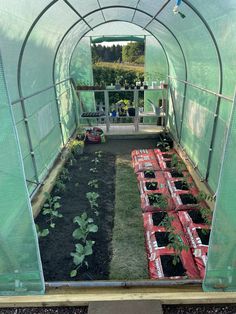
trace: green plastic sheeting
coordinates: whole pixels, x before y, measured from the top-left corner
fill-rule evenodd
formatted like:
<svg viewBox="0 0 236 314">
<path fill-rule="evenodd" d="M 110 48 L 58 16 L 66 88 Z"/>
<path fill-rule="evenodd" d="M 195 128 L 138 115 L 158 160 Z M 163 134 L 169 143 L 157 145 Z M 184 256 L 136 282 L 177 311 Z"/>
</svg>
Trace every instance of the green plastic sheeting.
<svg viewBox="0 0 236 314">
<path fill-rule="evenodd" d="M 147 36 L 145 42 L 145 68 L 144 72 L 145 80 L 148 84 L 150 89 L 154 83 L 154 86 L 160 86 L 160 81 L 167 78 L 167 61 L 162 48 L 158 42 L 155 38 L 151 36 Z M 156 111 L 159 106 L 159 102 L 164 96 L 162 90 L 154 92 L 152 91 L 144 91 L 144 112 L 153 112 L 154 106 Z M 144 123 L 157 124 L 157 118 L 144 118 Z"/>
<path fill-rule="evenodd" d="M 91 42 L 89 37 L 84 37 L 79 43 L 76 47 L 72 55 L 70 70 L 71 77 L 73 78 L 77 85 L 93 85 L 93 76 L 92 63 L 91 46 Z M 84 112 L 95 111 L 95 102 L 94 93 L 90 92 L 80 92 L 79 94 L 81 106 L 80 110 Z M 86 62 L 84 61 L 86 58 Z"/>
<path fill-rule="evenodd" d="M 27 1 L 1 0 L 0 11 L 0 44 L 4 70 L 9 97 L 9 101 L 6 96 L 5 87 L 1 78 L 0 128 L 1 132 L 0 138 L 7 149 L 1 150 L 0 167 L 4 171 L 1 178 L 2 187 L 0 208 L 2 215 L 1 243 L 5 243 L 5 258 L 1 259 L 0 290 L 2 294 L 11 291 L 18 294 L 34 291 L 43 292 L 43 287 L 37 249 L 37 244 L 30 211 L 29 201 L 24 181 L 27 182 L 28 190 L 32 195 L 47 175 L 64 146 L 72 135 L 78 125 L 80 111 L 78 98 L 71 83 L 71 78 L 80 83 L 93 85 L 90 38 L 106 36 L 146 36 L 146 72 L 151 73 L 149 80 L 168 80 L 168 127 L 178 143 L 180 143 L 195 165 L 201 176 L 215 193 L 220 182 L 210 244 L 209 258 L 204 286 L 206 290 L 225 289 L 236 291 L 235 263 L 233 254 L 235 245 L 234 196 L 234 157 L 235 137 L 234 114 L 222 170 L 220 175 L 226 136 L 229 129 L 229 122 L 235 89 L 236 49 L 235 33 L 236 29 L 236 0 L 219 1 L 211 0 L 182 0 L 179 8 L 180 14 L 172 12 L 176 1 L 132 0 L 69 0 L 65 1 L 53 0 Z M 80 93 L 85 111 L 95 110 L 94 95 L 90 93 Z M 14 118 L 14 126 L 17 131 L 21 150 L 20 155 L 9 109 L 10 102 Z M 160 95 L 146 94 L 145 99 L 155 97 L 151 101 L 157 104 Z M 145 109 L 150 110 L 146 102 Z M 17 203 L 12 197 L 13 192 Z"/>
<path fill-rule="evenodd" d="M 40 294 L 44 293 L 44 282 L 38 246 L 37 236 L 33 221 L 32 212 L 27 189 L 25 182 L 25 178 L 18 138 L 15 127 L 6 88 L 1 57 L 0 55 L 0 114 L 1 118 L 0 129 L 0 144 L 2 149 L 0 151 L 0 174 L 1 178 L 0 183 L 0 214 L 1 218 L 0 223 L 0 250 L 1 254 L 0 263 L 0 295 L 35 294 Z"/>
<path fill-rule="evenodd" d="M 236 172 L 236 165 L 234 161 L 236 152 L 236 97 L 235 97 L 228 128 L 224 151 L 223 161 L 220 173 L 220 179 L 217 191 L 217 199 L 213 219 L 212 232 L 209 245 L 207 269 L 203 287 L 205 291 L 236 291 L 236 253 L 235 249 L 236 227 L 236 223 L 235 206 L 236 202 L 235 185 L 236 180 L 235 176 Z"/>
</svg>

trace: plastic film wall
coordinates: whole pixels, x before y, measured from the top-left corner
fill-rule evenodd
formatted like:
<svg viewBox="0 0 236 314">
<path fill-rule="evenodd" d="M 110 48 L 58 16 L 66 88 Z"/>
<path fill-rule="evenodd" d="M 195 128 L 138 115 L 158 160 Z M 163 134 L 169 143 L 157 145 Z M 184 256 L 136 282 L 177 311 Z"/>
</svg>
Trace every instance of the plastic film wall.
<svg viewBox="0 0 236 314">
<path fill-rule="evenodd" d="M 234 203 L 233 192 L 228 186 L 233 180 L 234 167 L 230 170 L 228 165 L 234 166 L 234 119 L 231 130 L 229 122 L 235 86 L 235 57 L 236 5 L 235 0 L 220 1 L 210 0 L 182 0 L 179 8 L 180 14 L 173 14 L 174 0 L 161 1 L 157 0 L 89 0 L 40 0 L 32 1 L 22 0 L 16 4 L 16 0 L 2 0 L 0 6 L 0 44 L 8 89 L 21 149 L 20 157 L 14 136 L 9 139 L 8 144 L 13 153 L 11 163 L 15 174 L 20 173 L 17 187 L 18 203 L 14 203 L 10 197 L 6 198 L 16 183 L 12 173 L 2 176 L 1 184 L 3 185 L 2 203 L 9 211 L 4 213 L 4 220 L 10 228 L 5 230 L 3 225 L 3 235 L 9 242 L 6 249 L 6 256 L 13 254 L 17 257 L 19 247 L 14 247 L 15 243 L 28 243 L 32 254 L 22 256 L 24 261 L 16 259 L 20 266 L 12 265 L 9 277 L 5 277 L 6 271 L 3 264 L 4 273 L 3 282 L 17 284 L 17 294 L 26 293 L 20 279 L 27 277 L 28 282 L 36 283 L 35 291 L 42 292 L 41 268 L 38 262 L 37 245 L 27 202 L 28 196 L 25 188 L 23 172 L 18 157 L 22 158 L 29 191 L 33 192 L 46 175 L 62 148 L 75 129 L 77 123 L 78 101 L 69 81 L 71 74 L 90 76 L 91 57 L 88 53 L 88 43 L 84 40 L 77 46 L 78 41 L 89 32 L 91 37 L 96 36 L 96 26 L 101 25 L 110 29 L 110 34 L 118 32 L 115 21 L 123 21 L 139 26 L 140 30 L 156 37 L 159 43 L 156 47 L 156 55 L 151 47 L 149 61 L 162 75 L 166 75 L 166 61 L 168 65 L 169 99 L 169 110 L 168 125 L 175 138 L 184 148 L 213 191 L 217 190 L 226 134 L 230 134 L 221 176 L 221 182 L 218 192 L 218 199 L 213 224 L 206 279 L 204 286 L 206 290 L 215 289 L 216 278 L 219 273 L 228 280 L 227 289 L 235 290 L 236 280 L 234 272 L 235 256 L 231 254 L 236 232 L 233 228 Z M 5 106 L 1 116 L 1 136 L 12 136 L 9 114 L 6 102 L 0 102 Z M 16 226 L 21 212 L 24 223 L 19 228 L 19 234 L 15 233 L 7 237 L 9 230 Z M 1 150 L 0 157 L 2 170 L 8 156 Z M 156 64 L 165 57 L 165 67 Z M 222 238 L 227 245 L 223 248 Z M 15 278 L 11 272 L 16 269 Z M 80 57 L 84 62 L 78 61 Z M 2 97 L 7 97 L 3 92 Z"/>
<path fill-rule="evenodd" d="M 15 294 L 38 294 L 44 292 L 44 284 L 40 258 L 38 249 L 37 236 L 34 225 L 31 208 L 22 165 L 22 158 L 17 135 L 11 110 L 3 72 L 1 56 L 0 57 L 0 116 L 5 118 L 0 124 L 0 143 L 1 147 L 6 149 L 6 154 L 0 154 L 0 200 L 0 213 L 1 217 L 0 224 L 0 249 L 1 253 L 0 264 L 0 294 L 8 295 Z"/>
</svg>

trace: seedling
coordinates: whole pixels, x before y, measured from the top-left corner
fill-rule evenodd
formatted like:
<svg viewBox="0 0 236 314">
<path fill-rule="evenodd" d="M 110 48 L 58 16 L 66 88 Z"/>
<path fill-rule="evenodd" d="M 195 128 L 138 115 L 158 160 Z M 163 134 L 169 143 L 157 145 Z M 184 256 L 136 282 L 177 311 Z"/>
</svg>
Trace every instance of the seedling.
<svg viewBox="0 0 236 314">
<path fill-rule="evenodd" d="M 214 197 L 212 195 L 208 194 L 203 191 L 200 191 L 197 197 L 197 200 L 200 201 L 206 200 L 209 201 L 213 201 L 214 199 Z"/>
<path fill-rule="evenodd" d="M 79 183 L 78 181 L 76 184 L 75 182 L 75 187 L 77 187 L 78 188 L 80 184 Z"/>
<path fill-rule="evenodd" d="M 58 212 L 58 210 L 61 206 L 62 205 L 58 202 L 61 198 L 62 197 L 56 196 L 52 197 L 49 193 L 45 192 L 44 194 L 46 198 L 47 202 L 44 205 L 42 212 L 43 215 L 48 215 L 49 217 L 50 226 L 51 228 L 55 228 L 55 221 L 54 223 L 55 218 L 62 218 L 63 216 L 62 214 Z"/>
<path fill-rule="evenodd" d="M 75 245 L 75 252 L 70 253 L 70 254 L 73 258 L 73 262 L 75 265 L 77 267 L 70 272 L 70 277 L 74 277 L 77 276 L 78 271 L 80 267 L 84 264 L 88 267 L 88 263 L 89 262 L 85 261 L 86 256 L 92 255 L 93 253 L 93 246 L 95 242 L 96 241 L 86 241 L 85 245 L 83 247 L 83 245 L 79 243 Z"/>
<path fill-rule="evenodd" d="M 169 248 L 173 248 L 175 252 L 173 260 L 173 265 L 176 265 L 180 260 L 179 254 L 181 254 L 182 250 L 184 250 L 188 251 L 189 249 L 189 247 L 185 244 L 184 243 L 179 234 L 176 234 L 172 232 L 170 232 L 168 236 L 170 242 L 167 247 Z"/>
<path fill-rule="evenodd" d="M 98 158 L 101 158 L 102 156 L 102 151 L 96 151 L 95 154 Z"/>
<path fill-rule="evenodd" d="M 211 225 L 212 217 L 212 212 L 210 208 L 200 208 L 200 210 L 202 217 L 204 220 L 204 221 L 207 225 Z"/>
<path fill-rule="evenodd" d="M 88 218 L 87 214 L 85 212 L 80 216 L 76 216 L 73 221 L 73 222 L 78 224 L 79 228 L 75 229 L 72 235 L 73 235 L 74 238 L 78 240 L 82 240 L 85 243 L 89 233 L 96 233 L 98 230 L 98 226 L 93 223 L 94 222 L 92 218 Z"/>
<path fill-rule="evenodd" d="M 58 194 L 59 193 L 65 192 L 66 188 L 66 186 L 61 179 L 62 178 L 58 178 L 55 184 L 55 190 Z"/>
<path fill-rule="evenodd" d="M 93 188 L 98 189 L 98 180 L 96 179 L 92 180 L 91 179 L 88 183 L 88 187 L 89 186 Z"/>
<path fill-rule="evenodd" d="M 70 179 L 69 170 L 66 168 L 62 168 L 62 170 L 60 176 L 61 177 L 59 177 L 62 182 L 69 181 L 70 181 L 71 177 Z"/>
<path fill-rule="evenodd" d="M 97 212 L 98 205 L 97 200 L 99 196 L 99 194 L 95 192 L 88 192 L 87 191 L 86 196 L 90 204 L 91 209 L 95 210 L 95 213 L 98 217 L 98 210 Z"/>
<path fill-rule="evenodd" d="M 76 140 L 72 140 L 69 144 L 70 152 L 75 156 L 82 154 L 83 149 L 84 145 L 84 141 L 79 140 L 75 139 Z"/>
<path fill-rule="evenodd" d="M 92 160 L 90 161 L 92 162 L 96 165 L 100 163 L 100 160 L 96 157 Z"/>
<path fill-rule="evenodd" d="M 160 194 L 150 194 L 148 196 L 150 202 L 151 200 L 151 202 L 150 206 L 151 205 L 155 207 L 162 208 L 160 209 L 165 210 L 167 208 L 168 204 L 167 198 L 164 195 Z"/>
<path fill-rule="evenodd" d="M 49 233 L 49 229 L 44 229 L 40 230 L 39 226 L 36 224 L 35 224 L 38 237 L 38 238 L 42 237 L 46 237 Z"/>
<path fill-rule="evenodd" d="M 90 168 L 89 171 L 93 173 L 97 173 L 98 172 L 96 168 L 94 167 L 92 168 Z"/>
<path fill-rule="evenodd" d="M 185 169 L 186 171 L 186 167 L 184 163 L 178 158 L 177 154 L 173 154 L 172 156 L 171 163 L 171 167 L 176 169 L 178 173 L 182 173 Z"/>
</svg>

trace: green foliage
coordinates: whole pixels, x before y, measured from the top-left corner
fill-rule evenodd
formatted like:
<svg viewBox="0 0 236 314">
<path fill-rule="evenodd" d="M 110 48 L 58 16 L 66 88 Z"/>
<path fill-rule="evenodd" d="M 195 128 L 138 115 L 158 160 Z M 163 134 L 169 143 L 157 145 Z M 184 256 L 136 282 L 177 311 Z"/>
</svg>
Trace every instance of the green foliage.
<svg viewBox="0 0 236 314">
<path fill-rule="evenodd" d="M 91 179 L 88 183 L 88 187 L 89 186 L 93 188 L 98 189 L 98 180 L 96 179 L 92 180 Z"/>
<path fill-rule="evenodd" d="M 205 191 L 200 191 L 197 197 L 197 200 L 200 201 L 205 201 L 203 200 L 208 201 L 212 201 L 210 202 L 214 201 L 214 196 L 211 195 L 204 192 Z"/>
<path fill-rule="evenodd" d="M 173 248 L 175 252 L 173 260 L 173 265 L 176 265 L 179 261 L 180 259 L 179 254 L 180 254 L 182 250 L 184 250 L 188 251 L 190 249 L 189 248 L 182 240 L 180 236 L 180 234 L 176 233 L 176 229 L 174 227 L 172 223 L 174 221 L 174 217 L 167 215 L 166 215 L 159 225 L 165 227 L 166 231 L 169 232 L 168 239 L 170 243 L 169 243 L 167 247 L 169 248 Z"/>
<path fill-rule="evenodd" d="M 212 221 L 212 212 L 210 208 L 202 208 L 201 206 L 200 211 L 205 223 L 208 225 L 211 225 Z"/>
<path fill-rule="evenodd" d="M 93 246 L 95 242 L 93 241 L 86 241 L 85 245 L 78 243 L 75 246 L 75 252 L 70 253 L 70 254 L 73 258 L 73 263 L 75 264 L 76 268 L 71 271 L 70 275 L 71 277 L 75 277 L 77 274 L 80 267 L 84 264 L 88 267 L 88 265 L 87 261 L 85 261 L 86 256 L 92 255 L 93 253 Z"/>
<path fill-rule="evenodd" d="M 95 192 L 88 192 L 87 191 L 86 196 L 90 204 L 91 209 L 95 210 L 95 213 L 98 217 L 98 210 L 97 212 L 98 205 L 97 200 L 99 196 L 99 194 Z"/>
<path fill-rule="evenodd" d="M 88 170 L 93 173 L 97 173 L 98 171 L 96 167 L 93 167 Z"/>
<path fill-rule="evenodd" d="M 144 54 L 144 43 L 142 42 L 135 42 L 133 43 L 128 43 L 128 44 L 123 46 L 122 49 L 122 60 L 123 62 L 136 63 L 136 60 L 140 58 L 140 56 L 143 56 Z"/>
<path fill-rule="evenodd" d="M 98 230 L 98 226 L 93 223 L 94 222 L 92 218 L 88 218 L 87 214 L 85 212 L 80 216 L 76 216 L 73 221 L 74 223 L 78 224 L 79 228 L 75 229 L 72 235 L 73 235 L 74 238 L 78 240 L 82 240 L 85 244 L 88 235 L 90 234 L 88 233 L 96 233 Z"/>
<path fill-rule="evenodd" d="M 150 201 L 151 200 L 153 201 L 152 206 L 160 208 L 163 210 L 165 210 L 166 209 L 168 205 L 168 201 L 166 197 L 164 195 L 154 194 L 149 194 L 148 196 Z"/>
<path fill-rule="evenodd" d="M 102 151 L 96 151 L 95 154 L 97 157 L 97 158 L 101 158 L 102 156 Z"/>
<path fill-rule="evenodd" d="M 62 199 L 58 196 L 56 196 L 52 197 L 49 193 L 45 192 L 44 194 L 46 198 L 46 202 L 43 207 L 42 212 L 43 215 L 48 215 L 49 217 L 50 226 L 51 228 L 55 228 L 55 218 L 62 218 L 63 216 L 58 210 L 61 206 L 61 205 L 58 200 Z"/>
<path fill-rule="evenodd" d="M 177 154 L 173 154 L 172 156 L 171 163 L 171 167 L 177 169 L 175 170 L 179 173 L 182 173 L 185 169 L 186 171 L 186 167 L 183 161 L 181 160 L 180 159 Z"/>
<path fill-rule="evenodd" d="M 44 229 L 40 230 L 39 226 L 36 224 L 35 224 L 38 237 L 38 238 L 42 237 L 46 237 L 49 233 L 49 229 Z"/>
<path fill-rule="evenodd" d="M 122 59 L 122 46 L 120 45 L 105 46 L 96 44 L 98 45 L 93 44 L 92 47 L 92 57 L 93 63 L 96 62 L 102 61 L 109 62 L 116 62 L 114 61 L 120 62 Z"/>
<path fill-rule="evenodd" d="M 70 151 L 74 156 L 74 157 L 79 155 L 82 154 L 84 145 L 84 141 L 76 139 L 75 139 L 71 141 L 70 141 L 69 145 Z"/>
<path fill-rule="evenodd" d="M 63 167 L 60 174 L 60 177 L 59 177 L 61 181 L 66 182 L 66 181 L 70 181 L 70 177 L 69 170 L 67 168 Z"/>
<path fill-rule="evenodd" d="M 95 164 L 95 166 L 100 163 L 100 162 L 99 158 L 96 157 L 90 161 Z"/>
<path fill-rule="evenodd" d="M 66 186 L 64 182 L 60 179 L 60 177 L 56 180 L 55 185 L 55 191 L 56 193 L 60 193 L 65 192 L 66 188 Z"/>
</svg>

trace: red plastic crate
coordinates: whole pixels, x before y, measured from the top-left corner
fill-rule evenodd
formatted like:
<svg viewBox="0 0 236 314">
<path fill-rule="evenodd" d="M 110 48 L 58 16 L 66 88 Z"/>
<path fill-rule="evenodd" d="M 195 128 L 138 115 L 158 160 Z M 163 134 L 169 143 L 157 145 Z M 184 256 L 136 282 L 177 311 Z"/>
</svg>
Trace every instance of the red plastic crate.
<svg viewBox="0 0 236 314">
<path fill-rule="evenodd" d="M 137 174 L 137 172 L 142 172 L 146 170 L 152 170 L 156 171 L 160 170 L 160 167 L 157 161 L 158 160 L 150 160 L 146 161 L 141 161 L 137 162 L 135 161 L 133 162 L 134 170 Z"/>
<path fill-rule="evenodd" d="M 198 190 L 196 189 L 195 189 L 191 191 L 177 191 L 174 193 L 172 192 L 171 194 L 175 209 L 176 210 L 186 210 L 191 208 L 198 207 L 200 203 L 198 202 L 197 198 L 198 194 Z"/>
<path fill-rule="evenodd" d="M 161 262 L 162 256 L 167 255 L 174 255 L 175 252 L 173 248 L 169 248 L 165 246 L 158 247 L 156 238 L 155 233 L 161 232 L 165 232 L 166 228 L 163 226 L 154 226 L 152 221 L 151 212 L 143 214 L 144 221 L 144 225 L 146 230 L 145 234 L 146 242 L 146 247 L 149 258 L 149 274 L 151 279 L 182 279 L 186 277 L 191 278 L 199 278 L 200 276 L 198 269 L 195 265 L 191 250 L 183 250 L 179 255 L 182 264 L 186 271 L 186 274 L 179 276 L 172 276 L 170 277 L 165 275 L 165 268 L 164 270 Z M 176 213 L 172 211 L 167 213 L 169 217 L 173 218 L 171 225 L 174 229 L 174 230 L 180 237 L 185 245 L 188 245 L 188 242 L 183 233 L 183 229 Z"/>
<path fill-rule="evenodd" d="M 163 189 L 161 192 L 159 189 L 157 193 L 146 192 L 141 194 L 141 207 L 144 213 L 145 212 L 153 212 L 165 210 L 169 211 L 174 209 L 174 205 L 168 189 Z M 167 207 L 165 208 L 157 207 L 150 204 L 149 197 L 150 194 L 160 194 L 164 196 L 166 198 L 167 202 Z"/>
<path fill-rule="evenodd" d="M 163 177 L 158 177 L 160 178 L 149 180 L 140 180 L 138 183 L 140 193 L 149 193 L 147 192 L 156 193 L 160 193 L 158 192 L 164 193 L 168 193 L 168 189 L 165 178 Z M 155 186 L 156 184 L 156 188 Z"/>
<path fill-rule="evenodd" d="M 137 156 L 147 156 L 156 158 L 155 157 L 154 150 L 152 149 L 140 149 L 136 150 L 133 150 L 131 154 L 132 159 Z"/>
<path fill-rule="evenodd" d="M 203 280 L 205 276 L 205 270 L 208 257 L 207 255 L 208 253 L 208 247 L 199 247 L 201 248 L 191 249 L 193 255 L 194 261 L 199 271 L 200 275 L 200 276 Z"/>
<path fill-rule="evenodd" d="M 154 177 L 148 178 L 149 177 L 145 177 L 145 171 L 143 172 L 138 172 L 137 175 L 137 180 L 140 181 L 147 181 L 145 182 L 151 181 L 157 179 L 163 181 L 161 182 L 166 182 L 165 176 L 164 175 L 162 171 L 153 171 Z"/>
</svg>

